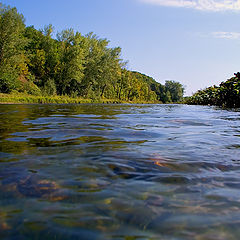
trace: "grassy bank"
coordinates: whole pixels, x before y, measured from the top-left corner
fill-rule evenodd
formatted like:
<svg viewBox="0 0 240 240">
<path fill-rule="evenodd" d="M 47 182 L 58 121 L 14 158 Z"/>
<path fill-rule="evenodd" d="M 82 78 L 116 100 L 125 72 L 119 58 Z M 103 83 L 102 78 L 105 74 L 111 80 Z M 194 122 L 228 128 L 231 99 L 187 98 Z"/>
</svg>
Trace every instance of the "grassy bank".
<svg viewBox="0 0 240 240">
<path fill-rule="evenodd" d="M 21 104 L 19 103 L 26 104 L 70 104 L 91 103 L 105 103 L 109 104 L 114 103 L 140 103 L 144 104 L 149 103 L 155 103 L 157 102 L 153 102 L 139 101 L 141 100 L 129 102 L 113 99 L 88 99 L 82 98 L 76 97 L 78 98 L 72 98 L 68 96 L 37 96 L 25 94 L 21 93 L 7 94 L 0 93 L 0 103 L 2 104 L 6 103 L 7 104 L 13 103 L 11 104 Z"/>
</svg>

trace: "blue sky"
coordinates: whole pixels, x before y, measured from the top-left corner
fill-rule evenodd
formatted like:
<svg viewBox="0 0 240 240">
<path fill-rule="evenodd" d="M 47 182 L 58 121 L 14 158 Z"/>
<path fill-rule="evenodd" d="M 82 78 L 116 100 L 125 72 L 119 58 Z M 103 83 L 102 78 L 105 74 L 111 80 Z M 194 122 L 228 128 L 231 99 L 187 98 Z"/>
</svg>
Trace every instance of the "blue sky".
<svg viewBox="0 0 240 240">
<path fill-rule="evenodd" d="M 240 71 L 240 0 L 170 0 L 51 0 L 34 1 L 30 0 L 4 0 L 0 2 L 15 7 L 25 16 L 26 25 L 33 25 L 38 29 L 42 28 L 50 23 L 54 25 L 56 32 L 67 28 L 71 28 L 84 34 L 92 31 L 100 37 L 111 41 L 110 46 L 115 47 L 120 46 L 122 50 L 122 57 L 129 62 L 127 68 L 141 72 L 153 77 L 162 84 L 167 80 L 179 81 L 186 86 L 186 96 L 199 89 L 224 81 L 232 76 L 234 72 Z"/>
</svg>

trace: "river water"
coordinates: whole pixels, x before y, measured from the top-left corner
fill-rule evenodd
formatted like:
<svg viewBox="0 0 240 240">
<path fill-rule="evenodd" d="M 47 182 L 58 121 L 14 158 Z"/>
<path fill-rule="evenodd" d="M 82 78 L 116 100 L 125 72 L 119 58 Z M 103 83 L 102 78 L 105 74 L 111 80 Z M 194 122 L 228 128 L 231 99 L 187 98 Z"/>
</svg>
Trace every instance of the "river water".
<svg viewBox="0 0 240 240">
<path fill-rule="evenodd" d="M 0 105 L 0 239 L 18 240 L 33 239 L 68 239 L 95 240 L 99 239 L 130 240 L 155 240 L 162 239 L 179 240 L 183 239 L 210 240 L 240 239 L 240 110 L 224 110 L 216 107 L 176 105 L 112 105 L 84 104 L 82 105 Z"/>
</svg>

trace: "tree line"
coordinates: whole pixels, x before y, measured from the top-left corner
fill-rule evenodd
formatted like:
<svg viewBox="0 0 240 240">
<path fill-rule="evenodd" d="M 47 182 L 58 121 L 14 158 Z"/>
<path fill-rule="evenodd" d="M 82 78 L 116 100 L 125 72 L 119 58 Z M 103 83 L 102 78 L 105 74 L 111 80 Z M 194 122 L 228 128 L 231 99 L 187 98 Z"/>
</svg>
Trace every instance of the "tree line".
<svg viewBox="0 0 240 240">
<path fill-rule="evenodd" d="M 226 81 L 220 82 L 222 83 L 218 86 L 214 86 L 216 85 L 206 88 L 207 89 L 197 91 L 194 95 L 185 99 L 186 104 L 207 105 L 213 105 L 225 107 L 230 107 L 235 108 L 240 107 L 240 74 L 239 72 L 234 74 L 234 77 L 231 78 Z"/>
<path fill-rule="evenodd" d="M 34 95 L 44 95 L 48 96 L 59 95 L 67 95 L 73 97 L 80 97 L 92 99 L 104 98 L 131 101 L 140 100 L 145 101 L 177 102 L 182 100 L 184 89 L 180 83 L 173 81 L 166 81 L 165 85 L 160 84 L 150 77 L 140 73 L 132 71 L 126 69 L 126 63 L 121 58 L 121 47 L 113 48 L 109 47 L 109 40 L 100 38 L 92 33 L 84 35 L 71 29 L 67 29 L 59 32 L 53 38 L 53 25 L 45 26 L 43 30 L 38 30 L 31 26 L 26 26 L 24 22 L 24 16 L 18 12 L 16 8 L 9 7 L 0 3 L 0 93 L 22 92 Z"/>
</svg>

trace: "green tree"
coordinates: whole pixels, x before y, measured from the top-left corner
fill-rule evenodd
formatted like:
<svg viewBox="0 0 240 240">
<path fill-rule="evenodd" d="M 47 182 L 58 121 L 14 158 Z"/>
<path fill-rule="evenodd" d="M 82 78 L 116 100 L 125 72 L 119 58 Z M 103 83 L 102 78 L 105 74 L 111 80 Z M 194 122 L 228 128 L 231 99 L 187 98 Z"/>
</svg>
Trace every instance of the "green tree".
<svg viewBox="0 0 240 240">
<path fill-rule="evenodd" d="M 14 89 L 20 86 L 19 77 L 21 73 L 28 73 L 25 62 L 26 59 L 24 55 L 24 48 L 26 44 L 26 40 L 23 35 L 25 27 L 23 15 L 19 14 L 16 8 L 5 7 L 1 3 L 0 8 L 0 92 L 9 92 Z"/>
<path fill-rule="evenodd" d="M 46 92 L 46 87 L 45 85 L 53 87 L 54 89 L 56 88 L 54 80 L 56 77 L 56 73 L 57 65 L 59 65 L 58 54 L 57 48 L 58 44 L 57 41 L 51 38 L 52 27 L 51 25 L 45 26 L 44 30 L 40 31 L 36 30 L 32 26 L 25 28 L 25 37 L 28 38 L 28 43 L 25 48 L 27 53 L 30 60 L 28 64 L 28 67 L 31 73 L 35 77 L 35 82 L 40 88 L 44 89 L 45 94 Z"/>
<path fill-rule="evenodd" d="M 60 58 L 60 64 L 58 68 L 59 70 L 57 76 L 57 89 L 59 94 L 67 94 L 71 95 L 74 94 L 79 95 L 80 88 L 84 74 L 84 51 L 81 47 L 81 43 L 82 37 L 80 33 L 73 34 L 75 33 L 72 29 L 68 29 L 61 32 L 57 34 L 57 38 L 60 44 L 58 49 Z"/>
<path fill-rule="evenodd" d="M 207 89 L 197 91 L 193 96 L 186 98 L 185 103 L 189 104 L 206 105 L 215 105 L 225 107 L 240 107 L 240 73 L 234 73 L 235 76 L 222 83 L 218 86 L 213 86 L 206 88 Z"/>
<path fill-rule="evenodd" d="M 82 83 L 82 95 L 88 97 L 86 96 L 91 96 L 93 92 L 100 97 L 101 92 L 100 94 L 101 89 L 100 88 L 104 86 L 102 77 L 104 73 L 104 65 L 107 59 L 104 52 L 109 42 L 105 39 L 98 39 L 97 36 L 92 33 L 90 33 L 86 36 L 87 44 L 87 51 L 84 53 L 86 54 L 84 68 L 85 66 L 84 73 L 84 77 Z"/>
<path fill-rule="evenodd" d="M 165 85 L 156 82 L 153 78 L 138 72 L 130 71 L 124 68 L 126 65 L 121 58 L 121 47 L 113 48 L 109 47 L 109 41 L 98 37 L 92 33 L 83 36 L 78 32 L 75 33 L 73 29 L 64 30 L 57 34 L 57 39 L 53 38 L 53 32 L 54 28 L 51 24 L 46 26 L 41 30 L 36 30 L 33 26 L 25 27 L 23 16 L 17 12 L 15 8 L 6 7 L 0 4 L 0 92 L 9 92 L 14 89 L 31 94 L 60 95 L 81 96 L 94 99 L 99 98 L 107 98 L 132 101 L 155 101 L 156 99 L 163 102 L 180 101 L 184 90 L 181 84 L 173 81 L 167 81 Z M 229 86 L 236 85 L 234 81 L 230 81 Z M 224 84 L 220 86 L 226 91 L 226 86 Z"/>
<path fill-rule="evenodd" d="M 178 82 L 172 81 L 167 81 L 166 80 L 165 85 L 166 92 L 169 92 L 170 93 L 172 102 L 178 102 L 182 100 L 183 99 L 184 89 L 183 85 Z"/>
</svg>

